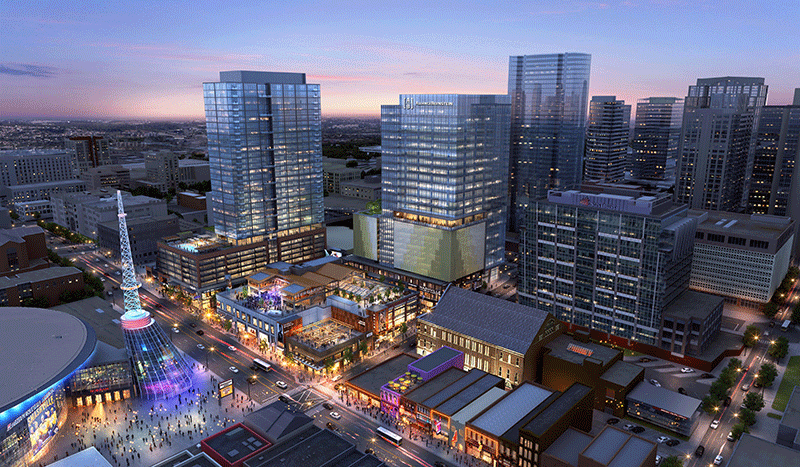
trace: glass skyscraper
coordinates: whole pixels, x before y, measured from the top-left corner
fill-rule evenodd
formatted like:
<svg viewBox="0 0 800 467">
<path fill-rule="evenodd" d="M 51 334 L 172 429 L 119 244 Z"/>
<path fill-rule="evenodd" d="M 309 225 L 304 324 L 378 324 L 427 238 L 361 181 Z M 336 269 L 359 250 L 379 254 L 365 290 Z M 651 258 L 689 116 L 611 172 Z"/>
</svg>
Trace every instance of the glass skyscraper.
<svg viewBox="0 0 800 467">
<path fill-rule="evenodd" d="M 245 71 L 222 71 L 219 82 L 204 83 L 204 96 L 212 190 L 209 195 L 216 233 L 239 245 L 259 242 L 276 235 L 295 235 L 324 220 L 321 149 L 320 88 L 319 84 L 307 84 L 305 74 Z"/>
<path fill-rule="evenodd" d="M 494 268 L 504 260 L 507 183 L 509 153 L 510 99 L 504 95 L 434 95 L 400 94 L 400 105 L 382 105 L 382 214 L 379 219 L 378 254 L 380 262 L 400 269 L 450 282 Z"/>
<path fill-rule="evenodd" d="M 752 147 L 752 137 L 757 114 L 766 103 L 767 88 L 762 78 L 722 77 L 716 78 L 698 79 L 696 85 L 690 86 L 685 104 L 680 142 L 675 196 L 678 203 L 687 204 L 694 209 L 718 210 L 735 212 L 743 210 L 746 199 L 746 174 Z"/>
<path fill-rule="evenodd" d="M 677 156 L 683 112 L 683 99 L 674 97 L 650 97 L 638 100 L 636 109 L 634 133 L 631 144 L 633 151 L 633 160 L 631 166 L 631 174 L 633 179 L 658 180 L 664 180 L 666 176 L 666 170 L 667 160 L 676 160 Z"/>
<path fill-rule="evenodd" d="M 512 99 L 511 166 L 509 182 L 511 231 L 519 230 L 527 206 L 538 199 L 546 197 L 548 189 L 569 189 L 577 186 L 581 182 L 590 71 L 591 55 L 580 53 L 562 53 L 537 55 L 511 56 L 509 64 L 508 92 Z"/>
<path fill-rule="evenodd" d="M 626 166 L 631 105 L 625 105 L 624 100 L 617 100 L 615 96 L 593 96 L 589 106 L 589 119 L 585 144 L 585 164 L 584 181 L 617 182 L 623 180 Z"/>
</svg>

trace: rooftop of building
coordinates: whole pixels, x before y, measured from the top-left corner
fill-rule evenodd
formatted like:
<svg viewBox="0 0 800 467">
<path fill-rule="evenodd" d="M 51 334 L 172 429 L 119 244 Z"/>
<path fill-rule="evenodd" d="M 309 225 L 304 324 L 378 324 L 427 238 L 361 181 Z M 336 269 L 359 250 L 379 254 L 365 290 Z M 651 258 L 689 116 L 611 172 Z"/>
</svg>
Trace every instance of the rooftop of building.
<svg viewBox="0 0 800 467">
<path fill-rule="evenodd" d="M 756 437 L 748 433 L 744 433 L 734 447 L 733 451 L 730 456 L 726 467 L 784 467 L 797 464 L 800 453 L 788 447 Z"/>
<path fill-rule="evenodd" d="M 14 149 L 12 150 L 0 150 L 0 158 L 12 157 L 17 158 L 35 156 L 41 156 L 64 155 L 69 153 L 62 149 Z"/>
<path fill-rule="evenodd" d="M 578 383 L 574 383 L 562 393 L 550 404 L 540 412 L 533 418 L 522 428 L 537 437 L 541 437 L 565 414 L 569 412 L 581 401 L 592 392 L 592 388 Z"/>
<path fill-rule="evenodd" d="M 601 379 L 605 381 L 622 387 L 626 387 L 640 375 L 644 372 L 644 368 L 638 365 L 620 360 L 616 362 L 601 375 Z"/>
<path fill-rule="evenodd" d="M 52 187 L 68 186 L 69 187 L 85 187 L 85 181 L 80 179 L 75 178 L 75 179 L 60 180 L 56 181 L 41 182 L 26 184 L 9 185 L 7 189 L 21 191 L 33 189 L 38 189 Z M 50 196 L 53 197 L 57 196 L 62 193 L 55 193 Z"/>
<path fill-rule="evenodd" d="M 460 390 L 444 401 L 434 406 L 436 411 L 447 416 L 452 416 L 493 388 L 500 386 L 504 388 L 505 384 L 503 379 L 495 375 L 488 374 L 481 371 L 484 374 L 477 380 Z"/>
<path fill-rule="evenodd" d="M 291 339 L 315 350 L 322 350 L 334 347 L 338 345 L 360 336 L 362 334 L 343 324 L 331 319 L 324 319 L 305 326 L 299 331 L 290 336 Z"/>
<path fill-rule="evenodd" d="M 173 466 L 175 467 L 219 467 L 220 465 L 212 459 L 206 454 L 201 452 L 192 456 L 184 461 Z"/>
<path fill-rule="evenodd" d="M 53 266 L 53 267 L 18 273 L 13 275 L 0 277 L 0 289 L 3 289 L 25 283 L 34 282 L 39 282 L 82 273 L 80 270 L 74 267 Z"/>
<path fill-rule="evenodd" d="M 343 258 L 345 261 L 376 268 L 382 270 L 418 281 L 423 284 L 432 284 L 444 288 L 449 284 L 445 281 L 428 277 L 389 266 L 380 264 L 376 261 L 354 255 L 349 255 Z"/>
<path fill-rule="evenodd" d="M 383 385 L 400 375 L 406 373 L 408 364 L 418 359 L 411 355 L 403 353 L 396 356 L 362 372 L 348 380 L 347 384 L 358 388 L 362 391 L 370 394 L 376 398 L 380 398 L 380 390 Z"/>
<path fill-rule="evenodd" d="M 463 425 L 483 411 L 505 395 L 507 391 L 497 387 L 493 387 L 451 416 L 451 422 Z"/>
<path fill-rule="evenodd" d="M 455 368 L 449 368 L 447 370 L 423 383 L 412 390 L 407 392 L 404 397 L 408 400 L 416 403 L 420 403 L 449 386 L 467 374 L 463 369 Z"/>
<path fill-rule="evenodd" d="M 735 235 L 748 238 L 757 237 L 779 238 L 786 232 L 793 229 L 795 221 L 787 217 L 757 214 L 745 214 L 720 211 L 689 210 L 689 216 L 698 218 L 697 231 L 720 233 L 726 235 Z"/>
<path fill-rule="evenodd" d="M 570 427 L 562 434 L 545 450 L 543 454 L 551 456 L 562 461 L 571 466 L 577 466 L 580 453 L 590 444 L 593 439 L 592 436 L 571 427 Z"/>
<path fill-rule="evenodd" d="M 720 296 L 692 290 L 686 290 L 677 297 L 664 308 L 663 317 L 682 317 L 687 320 L 693 318 L 704 322 L 713 311 L 724 303 L 724 298 Z"/>
<path fill-rule="evenodd" d="M 235 82 L 263 84 L 306 84 L 306 73 L 282 72 L 250 71 L 251 70 L 233 70 L 231 71 L 220 71 L 220 82 Z"/>
<path fill-rule="evenodd" d="M 412 367 L 422 372 L 429 372 L 463 354 L 462 353 L 449 347 L 444 346 L 427 355 L 426 355 L 409 365 L 410 369 Z"/>
<path fill-rule="evenodd" d="M 381 189 L 381 178 L 376 178 L 378 179 L 366 177 L 363 179 L 359 179 L 342 182 L 342 186 L 363 187 L 361 188 Z"/>
<path fill-rule="evenodd" d="M 62 380 L 79 368 L 90 358 L 96 347 L 96 338 L 94 330 L 86 323 L 74 316 L 55 310 L 27 307 L 0 307 L 0 340 L 3 344 L 3 357 L 0 361 L 0 381 L 4 381 L 0 388 L 0 415 L 12 416 L 11 412 L 5 412 Z M 8 423 L 12 420 L 0 418 L 0 425 Z"/>
<path fill-rule="evenodd" d="M 84 467 L 88 466 L 97 467 L 112 467 L 112 464 L 93 446 L 75 453 L 67 457 L 49 464 L 47 465 L 50 467 Z"/>
<path fill-rule="evenodd" d="M 164 238 L 163 241 L 170 246 L 190 253 L 199 254 L 206 253 L 234 246 L 223 237 L 219 237 L 213 234 L 207 234 L 199 234 L 188 236 L 173 236 Z"/>
<path fill-rule="evenodd" d="M 89 324 L 94 330 L 98 340 L 103 342 L 117 349 L 125 349 L 125 342 L 122 333 L 119 319 L 122 315 L 114 309 L 111 303 L 97 296 L 81 300 L 52 307 L 51 309 L 63 312 L 76 317 Z"/>
<path fill-rule="evenodd" d="M 471 425 L 492 436 L 499 438 L 555 392 L 528 382 L 524 382 L 512 391 L 508 393 L 476 418 L 472 420 Z"/>
<path fill-rule="evenodd" d="M 251 456 L 272 446 L 272 443 L 262 437 L 257 433 L 248 427 L 240 423 L 238 423 L 201 441 L 204 450 L 209 449 L 226 461 L 231 464 L 237 463 Z"/>
<path fill-rule="evenodd" d="M 612 426 L 606 426 L 580 454 L 603 465 L 611 467 L 638 467 L 656 448 L 656 443 L 646 440 L 635 435 Z"/>
<path fill-rule="evenodd" d="M 702 402 L 701 400 L 672 391 L 662 387 L 657 387 L 646 382 L 640 382 L 627 396 L 627 398 L 645 403 L 688 419 L 697 411 Z"/>
<path fill-rule="evenodd" d="M 631 180 L 617 183 L 584 183 L 579 190 L 549 190 L 546 201 L 557 204 L 593 208 L 606 211 L 622 212 L 647 216 L 661 216 L 683 207 L 674 205 L 672 194 L 661 188 Z"/>
<path fill-rule="evenodd" d="M 159 225 L 168 222 L 177 221 L 178 217 L 173 214 L 167 214 L 169 215 L 161 216 L 135 217 L 130 219 L 126 218 L 126 223 L 127 227 Z M 117 220 L 110 221 L 98 224 L 98 228 L 100 226 L 119 232 L 119 221 Z"/>
<path fill-rule="evenodd" d="M 287 436 L 295 432 L 305 426 L 313 423 L 313 419 L 291 405 L 280 401 L 275 402 L 245 416 L 244 423 L 258 432 L 269 441 L 275 443 L 279 443 Z"/>
<path fill-rule="evenodd" d="M 510 350 L 524 355 L 530 347 L 545 320 L 550 314 L 544 311 L 498 298 L 470 291 L 450 285 L 436 304 L 433 312 L 421 316 L 419 320 L 439 326 L 502 348 Z"/>
<path fill-rule="evenodd" d="M 795 386 L 793 389 L 780 423 L 783 425 L 800 430 L 800 386 Z"/>
<path fill-rule="evenodd" d="M 308 467 L 337 467 L 341 466 L 354 467 L 378 467 L 384 465 L 381 461 L 370 455 L 358 452 L 353 444 L 329 430 L 324 430 L 312 425 L 310 428 L 270 450 L 263 452 L 244 462 L 244 467 L 295 467 L 299 466 Z"/>
<path fill-rule="evenodd" d="M 25 237 L 41 233 L 44 233 L 44 230 L 38 226 L 22 226 L 6 229 L 0 229 L 0 246 L 1 246 L 8 242 L 21 243 L 25 243 Z"/>
<path fill-rule="evenodd" d="M 398 376 L 391 381 L 387 382 L 382 388 L 393 392 L 397 394 L 405 394 L 413 390 L 423 384 L 423 379 L 419 374 L 412 371 L 406 371 L 405 373 Z"/>
<path fill-rule="evenodd" d="M 602 366 L 606 366 L 621 354 L 621 351 L 599 344 L 592 342 L 579 342 L 567 335 L 562 334 L 544 346 L 551 351 L 548 355 L 577 364 L 582 364 L 586 358 L 591 358 L 600 362 Z"/>
<path fill-rule="evenodd" d="M 467 372 L 467 374 L 429 397 L 421 402 L 425 407 L 434 408 L 440 405 L 461 391 L 483 378 L 487 373 L 481 370 L 475 369 L 473 368 Z"/>
</svg>

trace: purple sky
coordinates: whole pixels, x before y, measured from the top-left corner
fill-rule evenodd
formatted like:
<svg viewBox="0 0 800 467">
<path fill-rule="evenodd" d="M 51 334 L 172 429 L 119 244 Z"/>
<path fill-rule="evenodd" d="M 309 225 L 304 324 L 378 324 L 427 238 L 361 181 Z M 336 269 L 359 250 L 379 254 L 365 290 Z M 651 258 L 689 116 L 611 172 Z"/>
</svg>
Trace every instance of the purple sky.
<svg viewBox="0 0 800 467">
<path fill-rule="evenodd" d="M 497 2 L 486 1 L 324 2 L 156 1 L 136 0 L 62 2 L 30 0 L 3 0 L 0 4 L 0 118 L 36 117 L 71 118 L 142 118 L 165 119 L 203 118 L 201 82 L 217 80 L 219 70 L 240 69 L 305 72 L 310 82 L 322 84 L 322 114 L 379 114 L 381 104 L 395 104 L 400 93 L 507 93 L 508 55 L 566 52 L 592 53 L 590 95 L 615 95 L 629 102 L 648 96 L 685 96 L 688 86 L 699 77 L 728 76 L 758 76 L 767 79 L 769 104 L 789 104 L 795 87 L 800 87 L 800 1 L 778 0 L 767 2 L 680 0 L 577 1 Z"/>
</svg>

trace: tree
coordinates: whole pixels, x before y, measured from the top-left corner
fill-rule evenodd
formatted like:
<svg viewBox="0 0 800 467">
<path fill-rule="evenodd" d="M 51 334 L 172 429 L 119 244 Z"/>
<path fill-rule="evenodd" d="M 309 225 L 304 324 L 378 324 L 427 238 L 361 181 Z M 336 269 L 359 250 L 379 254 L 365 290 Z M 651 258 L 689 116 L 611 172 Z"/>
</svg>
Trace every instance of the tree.
<svg viewBox="0 0 800 467">
<path fill-rule="evenodd" d="M 230 331 L 230 330 L 232 327 L 232 322 L 230 319 L 226 319 L 228 320 L 225 320 L 223 326 L 226 331 Z"/>
<path fill-rule="evenodd" d="M 703 411 L 711 415 L 715 414 L 719 408 L 720 404 L 720 400 L 713 396 L 709 394 L 703 398 L 701 407 Z"/>
<path fill-rule="evenodd" d="M 404 321 L 401 325 L 400 330 L 401 334 L 405 334 L 408 330 L 408 327 L 406 323 Z"/>
<path fill-rule="evenodd" d="M 737 358 L 732 358 L 727 366 L 727 367 L 732 369 L 735 370 L 742 367 L 743 366 L 742 361 Z"/>
<path fill-rule="evenodd" d="M 265 352 L 268 347 L 268 343 L 265 339 L 261 339 L 258 343 L 258 347 L 260 352 Z"/>
<path fill-rule="evenodd" d="M 363 353 L 366 353 L 368 350 L 368 346 L 366 342 L 367 341 L 362 341 L 359 346 L 359 350 Z"/>
<path fill-rule="evenodd" d="M 23 307 L 28 307 L 47 308 L 50 306 L 49 299 L 44 296 L 33 298 L 29 298 L 22 300 L 21 305 Z"/>
<path fill-rule="evenodd" d="M 744 404 L 747 409 L 755 413 L 760 411 L 765 405 L 763 397 L 760 393 L 754 392 L 750 392 L 746 394 L 744 400 Z"/>
<path fill-rule="evenodd" d="M 15 212 L 11 212 L 10 215 L 11 219 L 16 220 L 18 220 L 20 216 Z"/>
<path fill-rule="evenodd" d="M 777 369 L 774 364 L 770 363 L 764 363 L 759 370 L 756 380 L 758 384 L 764 387 L 770 387 L 776 378 L 778 373 Z"/>
<path fill-rule="evenodd" d="M 772 302 L 768 302 L 762 307 L 762 311 L 765 316 L 771 319 L 777 315 L 779 308 L 778 304 Z"/>
<path fill-rule="evenodd" d="M 769 354 L 777 361 L 778 361 L 785 357 L 788 353 L 789 349 L 789 343 L 787 338 L 781 336 L 770 346 L 769 350 Z"/>
<path fill-rule="evenodd" d="M 349 347 L 344 350 L 343 355 L 343 360 L 345 363 L 350 362 L 352 362 L 353 358 L 353 353 L 352 349 Z"/>
<path fill-rule="evenodd" d="M 794 308 L 791 315 L 791 322 L 795 324 L 796 324 L 800 323 L 800 303 L 798 303 Z"/>
<path fill-rule="evenodd" d="M 665 458 L 664 458 L 661 464 L 661 467 L 683 467 L 683 461 L 680 457 L 676 456 L 669 456 Z"/>
<path fill-rule="evenodd" d="M 728 396 L 728 390 L 730 386 L 719 380 L 718 380 L 711 384 L 709 391 L 709 395 L 718 401 L 723 400 Z"/>
<path fill-rule="evenodd" d="M 743 422 L 747 427 L 754 425 L 756 421 L 756 417 L 754 412 L 748 408 L 744 408 L 739 411 L 738 417 L 742 424 Z"/>
<path fill-rule="evenodd" d="M 758 338 L 761 332 L 760 328 L 754 325 L 748 325 L 744 333 L 743 340 L 743 344 L 747 347 L 753 347 L 757 341 Z"/>
<path fill-rule="evenodd" d="M 745 433 L 749 433 L 749 427 L 745 424 L 740 422 L 740 423 L 735 424 L 732 428 L 731 433 L 734 439 L 734 440 L 738 440 L 744 432 Z"/>
<path fill-rule="evenodd" d="M 329 357 L 324 360 L 324 364 L 326 369 L 326 371 L 330 371 L 333 367 L 334 365 L 334 361 L 332 357 Z"/>
<path fill-rule="evenodd" d="M 348 168 L 352 168 L 357 167 L 358 163 L 358 162 L 354 160 L 351 160 L 346 162 L 346 167 Z"/>
</svg>

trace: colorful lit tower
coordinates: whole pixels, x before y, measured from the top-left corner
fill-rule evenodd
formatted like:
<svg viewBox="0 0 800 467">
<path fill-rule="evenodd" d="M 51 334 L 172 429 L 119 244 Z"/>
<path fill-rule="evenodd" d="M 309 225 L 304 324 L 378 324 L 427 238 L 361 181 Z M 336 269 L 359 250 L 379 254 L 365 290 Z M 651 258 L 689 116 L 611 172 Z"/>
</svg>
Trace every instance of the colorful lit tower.
<svg viewBox="0 0 800 467">
<path fill-rule="evenodd" d="M 126 219 L 120 191 L 117 191 L 120 244 L 123 278 L 121 288 L 124 292 L 125 313 L 121 318 L 121 325 L 129 356 L 132 360 L 133 370 L 141 396 L 148 399 L 160 399 L 174 396 L 190 388 L 192 383 L 190 368 L 162 329 L 141 305 L 138 289 L 140 285 L 136 279 L 129 240 Z"/>
</svg>

